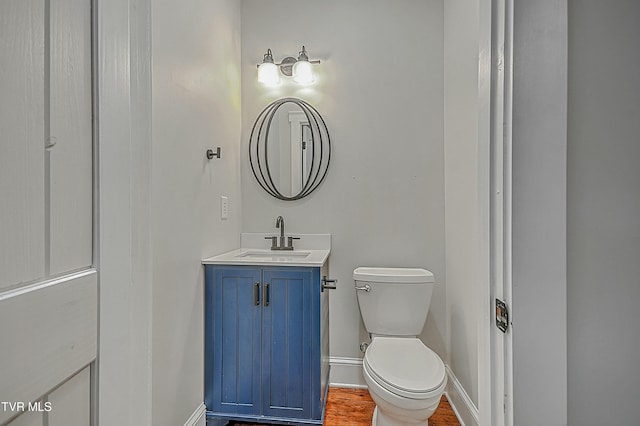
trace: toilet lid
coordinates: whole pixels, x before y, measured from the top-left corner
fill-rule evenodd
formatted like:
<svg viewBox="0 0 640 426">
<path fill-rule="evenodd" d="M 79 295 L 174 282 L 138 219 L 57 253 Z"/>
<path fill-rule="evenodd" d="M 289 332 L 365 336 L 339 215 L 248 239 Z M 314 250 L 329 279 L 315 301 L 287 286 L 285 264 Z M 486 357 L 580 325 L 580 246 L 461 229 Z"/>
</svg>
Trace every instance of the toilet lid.
<svg viewBox="0 0 640 426">
<path fill-rule="evenodd" d="M 411 393 L 427 393 L 436 389 L 441 386 L 445 379 L 445 371 L 444 364 L 437 354 L 427 347 L 417 338 L 408 338 L 376 337 L 366 351 L 364 360 L 367 364 L 370 372 L 377 382 L 391 390 L 396 389 Z"/>
</svg>

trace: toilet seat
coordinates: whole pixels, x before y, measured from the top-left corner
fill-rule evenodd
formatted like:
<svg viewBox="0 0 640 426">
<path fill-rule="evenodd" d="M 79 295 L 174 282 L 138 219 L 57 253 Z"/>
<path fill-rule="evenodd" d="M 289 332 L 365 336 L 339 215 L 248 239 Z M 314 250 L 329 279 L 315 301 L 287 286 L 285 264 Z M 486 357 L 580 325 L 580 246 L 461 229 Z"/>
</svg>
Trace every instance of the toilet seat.
<svg viewBox="0 0 640 426">
<path fill-rule="evenodd" d="M 363 362 L 364 367 L 370 375 L 380 386 L 397 395 L 413 399 L 424 399 L 429 398 L 435 393 L 441 393 L 443 384 L 446 380 L 444 364 L 437 354 L 421 342 L 418 338 L 396 337 L 374 337 L 372 343 L 367 349 Z"/>
</svg>

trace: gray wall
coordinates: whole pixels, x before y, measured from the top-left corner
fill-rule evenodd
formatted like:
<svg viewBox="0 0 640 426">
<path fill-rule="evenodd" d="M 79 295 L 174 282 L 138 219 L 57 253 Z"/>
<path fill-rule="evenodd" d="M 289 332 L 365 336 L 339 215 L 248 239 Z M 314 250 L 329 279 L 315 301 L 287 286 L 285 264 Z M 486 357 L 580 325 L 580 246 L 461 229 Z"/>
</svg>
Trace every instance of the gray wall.
<svg viewBox="0 0 640 426">
<path fill-rule="evenodd" d="M 478 406 L 478 323 L 480 319 L 478 309 L 478 291 L 480 248 L 478 210 L 478 114 L 479 108 L 478 81 L 479 29 L 479 5 L 477 1 L 461 0 L 447 0 L 444 4 L 444 40 L 445 46 L 444 67 L 445 71 L 444 122 L 445 203 L 446 219 L 445 235 L 446 243 L 446 298 L 447 344 L 450 367 L 475 405 Z"/>
<path fill-rule="evenodd" d="M 640 399 L 640 365 L 637 360 L 640 349 L 640 173 L 640 49 L 640 2 L 619 0 L 603 2 L 594 0 L 569 0 L 568 210 L 568 404 L 569 424 L 573 426 L 623 426 L 640 424 L 640 412 L 637 406 Z"/>
<path fill-rule="evenodd" d="M 239 244 L 240 224 L 239 140 L 240 136 L 240 4 L 235 0 L 214 1 L 192 0 L 187 6 L 176 1 L 160 0 L 153 2 L 152 12 L 153 78 L 153 134 L 151 200 L 151 230 L 153 275 L 152 372 L 152 424 L 160 426 L 182 425 L 203 401 L 204 359 L 203 277 L 202 258 L 236 248 Z M 229 220 L 220 220 L 219 198 L 222 194 L 229 197 Z M 217 146 L 222 147 L 222 159 L 205 160 L 205 150 Z"/>
<path fill-rule="evenodd" d="M 242 163 L 243 231 L 248 232 L 275 232 L 275 217 L 283 214 L 289 233 L 332 233 L 331 275 L 339 280 L 338 290 L 331 292 L 331 356 L 361 358 L 358 344 L 365 338 L 353 288 L 352 271 L 357 266 L 406 266 L 425 267 L 435 273 L 436 285 L 423 337 L 428 345 L 445 358 L 444 184 L 443 179 L 443 1 L 330 0 L 319 2 L 288 0 L 242 0 L 242 67 L 243 123 L 242 152 L 246 152 L 250 129 L 260 110 L 271 101 L 282 96 L 298 96 L 314 104 L 326 120 L 332 138 L 333 154 L 327 179 L 313 194 L 301 201 L 285 202 L 271 198 L 259 187 L 252 174 L 245 155 Z M 296 55 L 303 43 L 312 59 L 321 59 L 323 63 L 315 67 L 319 81 L 308 89 L 286 83 L 275 90 L 257 84 L 256 68 L 267 48 L 271 48 L 277 61 L 288 55 Z"/>
<path fill-rule="evenodd" d="M 514 5 L 513 147 L 513 231 L 512 235 L 513 265 L 513 297 L 512 301 L 514 390 L 514 424 L 518 426 L 563 425 L 567 423 L 566 296 L 566 188 L 567 66 L 567 15 L 566 0 L 519 0 Z"/>
</svg>

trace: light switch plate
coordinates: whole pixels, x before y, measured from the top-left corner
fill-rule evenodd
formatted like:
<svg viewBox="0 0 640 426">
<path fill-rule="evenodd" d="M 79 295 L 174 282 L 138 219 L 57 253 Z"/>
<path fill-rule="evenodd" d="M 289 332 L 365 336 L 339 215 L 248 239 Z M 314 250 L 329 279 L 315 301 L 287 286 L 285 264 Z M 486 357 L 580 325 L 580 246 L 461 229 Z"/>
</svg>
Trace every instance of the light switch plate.
<svg viewBox="0 0 640 426">
<path fill-rule="evenodd" d="M 228 218 L 228 208 L 229 210 L 228 203 L 228 197 L 224 196 L 220 196 L 220 217 L 223 221 L 224 220 Z"/>
</svg>

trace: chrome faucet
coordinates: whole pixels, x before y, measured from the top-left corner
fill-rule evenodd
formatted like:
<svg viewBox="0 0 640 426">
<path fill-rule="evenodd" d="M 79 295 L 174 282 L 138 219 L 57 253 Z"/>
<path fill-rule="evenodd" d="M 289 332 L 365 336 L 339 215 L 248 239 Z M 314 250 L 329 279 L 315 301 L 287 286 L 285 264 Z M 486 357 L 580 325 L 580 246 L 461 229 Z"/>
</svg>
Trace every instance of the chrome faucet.
<svg viewBox="0 0 640 426">
<path fill-rule="evenodd" d="M 278 236 L 264 237 L 271 240 L 271 250 L 294 250 L 293 244 L 293 240 L 299 240 L 301 237 L 295 237 L 291 236 L 287 237 L 288 244 L 285 246 L 285 230 L 284 219 L 282 216 L 278 216 L 276 220 L 276 228 L 280 228 L 279 245 L 278 242 Z"/>
<path fill-rule="evenodd" d="M 284 219 L 282 216 L 278 216 L 276 220 L 276 224 L 275 226 L 280 229 L 280 246 L 281 248 L 285 247 L 284 238 L 285 240 L 284 234 L 285 230 Z"/>
</svg>

